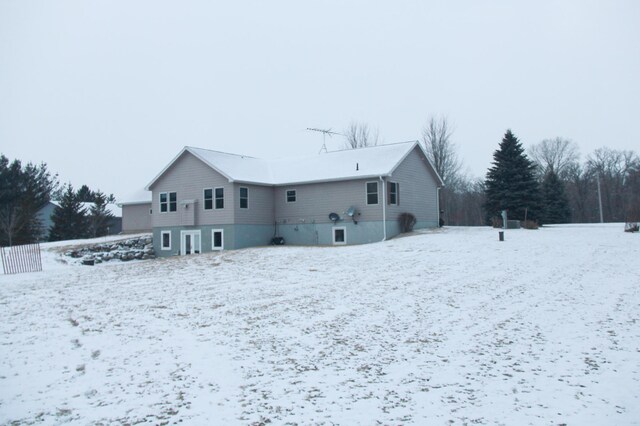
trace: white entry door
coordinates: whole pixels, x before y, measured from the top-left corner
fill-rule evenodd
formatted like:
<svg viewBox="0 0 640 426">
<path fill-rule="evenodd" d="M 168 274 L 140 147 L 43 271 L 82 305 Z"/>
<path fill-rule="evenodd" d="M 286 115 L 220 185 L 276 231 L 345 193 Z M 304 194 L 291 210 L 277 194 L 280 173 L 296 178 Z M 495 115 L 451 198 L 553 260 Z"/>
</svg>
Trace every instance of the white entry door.
<svg viewBox="0 0 640 426">
<path fill-rule="evenodd" d="M 197 254 L 201 253 L 201 230 L 190 230 L 186 231 L 182 230 L 181 233 L 181 254 L 184 255 Z"/>
</svg>

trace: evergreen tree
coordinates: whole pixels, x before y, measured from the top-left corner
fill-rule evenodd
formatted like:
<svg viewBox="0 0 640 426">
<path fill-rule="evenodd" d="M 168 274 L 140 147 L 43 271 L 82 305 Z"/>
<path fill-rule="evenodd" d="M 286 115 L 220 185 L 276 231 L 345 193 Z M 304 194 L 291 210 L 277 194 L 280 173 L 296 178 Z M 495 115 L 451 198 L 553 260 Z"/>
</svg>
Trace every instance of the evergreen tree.
<svg viewBox="0 0 640 426">
<path fill-rule="evenodd" d="M 64 192 L 60 202 L 60 206 L 55 209 L 52 218 L 53 223 L 48 240 L 53 241 L 85 238 L 88 233 L 88 224 L 86 216 L 86 210 L 78 200 L 75 191 L 70 183 Z"/>
<path fill-rule="evenodd" d="M 541 222 L 546 224 L 569 223 L 571 216 L 569 202 L 563 183 L 553 169 L 552 167 L 545 175 L 542 185 L 542 209 Z"/>
<path fill-rule="evenodd" d="M 82 185 L 78 190 L 76 195 L 77 201 L 82 202 L 94 202 L 96 193 L 91 190 L 87 185 Z"/>
<path fill-rule="evenodd" d="M 18 159 L 10 163 L 7 157 L 0 155 L 0 245 L 15 245 L 31 243 L 38 240 L 42 231 L 40 222 L 37 216 L 38 211 L 49 201 L 50 194 L 57 185 L 56 176 L 52 176 L 47 169 L 46 164 L 36 165 L 29 163 L 24 167 Z"/>
<path fill-rule="evenodd" d="M 498 150 L 494 151 L 492 167 L 488 170 L 485 182 L 485 193 L 486 197 L 485 208 L 488 218 L 499 216 L 502 210 L 507 210 L 509 219 L 525 220 L 523 219 L 537 220 L 539 215 L 539 205 L 540 199 L 539 186 L 535 179 L 535 166 L 532 161 L 528 159 L 520 142 L 511 131 L 507 130 Z"/>
<path fill-rule="evenodd" d="M 103 236 L 108 234 L 108 226 L 111 220 L 114 216 L 107 209 L 107 197 L 99 190 L 94 193 L 94 202 L 90 209 L 89 216 L 89 234 L 93 237 Z"/>
</svg>

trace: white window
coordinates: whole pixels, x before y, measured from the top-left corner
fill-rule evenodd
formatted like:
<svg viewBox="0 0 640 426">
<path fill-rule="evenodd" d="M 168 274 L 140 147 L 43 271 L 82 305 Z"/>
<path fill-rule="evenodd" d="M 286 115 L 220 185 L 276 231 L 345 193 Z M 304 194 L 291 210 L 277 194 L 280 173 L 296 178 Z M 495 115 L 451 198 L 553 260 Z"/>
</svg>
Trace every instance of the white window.
<svg viewBox="0 0 640 426">
<path fill-rule="evenodd" d="M 297 194 L 295 189 L 291 189 L 286 191 L 286 201 L 287 203 L 291 203 L 296 202 L 297 198 Z"/>
<path fill-rule="evenodd" d="M 373 205 L 378 204 L 378 183 L 379 182 L 376 181 L 372 182 L 367 182 L 366 185 L 366 196 L 367 204 L 369 205 Z"/>
<path fill-rule="evenodd" d="M 212 232 L 212 250 L 223 250 L 224 248 L 224 230 L 222 229 L 213 229 Z"/>
<path fill-rule="evenodd" d="M 221 188 L 215 188 L 215 209 L 223 209 L 224 207 L 224 188 L 220 187 Z"/>
<path fill-rule="evenodd" d="M 171 231 L 161 231 L 161 250 L 171 250 Z"/>
<path fill-rule="evenodd" d="M 213 189 L 209 188 L 203 190 L 203 198 L 204 202 L 203 204 L 204 210 L 209 210 L 213 209 Z"/>
<path fill-rule="evenodd" d="M 172 212 L 177 212 L 177 192 L 161 192 L 159 195 L 159 205 L 161 213 Z"/>
<path fill-rule="evenodd" d="M 239 188 L 240 202 L 240 208 L 245 209 L 249 208 L 248 207 L 248 201 L 249 197 L 248 193 L 249 191 L 247 187 L 241 187 Z"/>
<path fill-rule="evenodd" d="M 347 241 L 346 236 L 347 238 L 346 231 L 346 227 L 334 227 L 332 228 L 333 238 L 333 244 L 336 245 L 345 245 Z"/>
<path fill-rule="evenodd" d="M 395 182 L 388 182 L 388 203 L 391 205 L 399 205 L 399 184 Z"/>
</svg>

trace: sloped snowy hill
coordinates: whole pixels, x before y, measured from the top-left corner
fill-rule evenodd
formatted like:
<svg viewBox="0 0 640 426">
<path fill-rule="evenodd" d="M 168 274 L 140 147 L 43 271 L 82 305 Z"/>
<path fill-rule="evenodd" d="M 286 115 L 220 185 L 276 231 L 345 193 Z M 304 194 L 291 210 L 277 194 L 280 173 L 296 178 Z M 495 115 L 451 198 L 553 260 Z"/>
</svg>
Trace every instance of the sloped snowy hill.
<svg viewBox="0 0 640 426">
<path fill-rule="evenodd" d="M 333 248 L 271 247 L 143 262 L 89 267 L 58 264 L 52 251 L 45 256 L 45 272 L 0 278 L 0 423 L 93 424 L 133 423 L 240 424 L 585 424 L 634 424 L 640 420 L 640 235 L 622 233 L 622 225 L 554 226 L 536 231 L 510 230 L 501 244 L 493 228 L 452 228 L 369 245 Z"/>
</svg>

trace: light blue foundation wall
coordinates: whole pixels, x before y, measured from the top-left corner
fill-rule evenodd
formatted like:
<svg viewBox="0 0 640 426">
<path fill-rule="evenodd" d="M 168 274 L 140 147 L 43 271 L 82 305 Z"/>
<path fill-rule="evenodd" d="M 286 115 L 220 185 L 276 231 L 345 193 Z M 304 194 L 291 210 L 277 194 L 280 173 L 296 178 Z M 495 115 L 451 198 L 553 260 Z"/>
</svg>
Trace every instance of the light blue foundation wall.
<svg viewBox="0 0 640 426">
<path fill-rule="evenodd" d="M 418 221 L 414 227 L 414 229 L 434 228 L 438 227 L 438 222 L 436 221 Z"/>
<path fill-rule="evenodd" d="M 285 239 L 285 244 L 290 245 L 333 245 L 333 228 L 344 228 L 346 232 L 346 243 L 350 245 L 370 243 L 382 240 L 383 236 L 382 227 L 382 221 L 360 222 L 357 225 L 350 221 L 340 221 L 335 224 L 294 224 L 278 225 L 278 234 Z"/>
<path fill-rule="evenodd" d="M 274 225 L 235 225 L 234 234 L 234 249 L 269 245 L 274 235 Z"/>
<path fill-rule="evenodd" d="M 153 229 L 153 242 L 156 255 L 162 257 L 170 256 L 179 254 L 180 248 L 180 235 L 182 230 L 201 230 L 201 252 L 212 252 L 212 232 L 214 229 L 219 230 L 223 230 L 223 246 L 225 250 L 268 245 L 273 237 L 274 227 L 271 225 L 211 225 L 209 226 L 187 227 L 158 227 Z M 171 250 L 162 250 L 161 245 L 161 233 L 164 231 L 171 231 Z"/>
<path fill-rule="evenodd" d="M 180 254 L 180 231 L 201 229 L 201 252 L 212 252 L 212 229 L 222 229 L 224 233 L 224 249 L 227 250 L 269 245 L 274 234 L 274 225 L 217 225 L 215 226 L 185 227 L 170 227 L 154 228 L 153 233 L 154 248 L 157 255 L 162 257 Z M 344 227 L 346 232 L 346 241 L 347 245 L 372 243 L 383 240 L 382 221 L 358 222 L 357 226 L 352 221 L 341 221 L 334 224 L 278 224 L 277 229 L 277 235 L 284 238 L 286 245 L 333 245 L 333 227 Z M 172 241 L 171 250 L 161 250 L 161 231 L 172 231 Z M 387 240 L 401 233 L 397 221 L 386 221 Z M 417 222 L 414 229 L 429 228 L 436 227 L 436 223 L 426 222 Z"/>
</svg>

